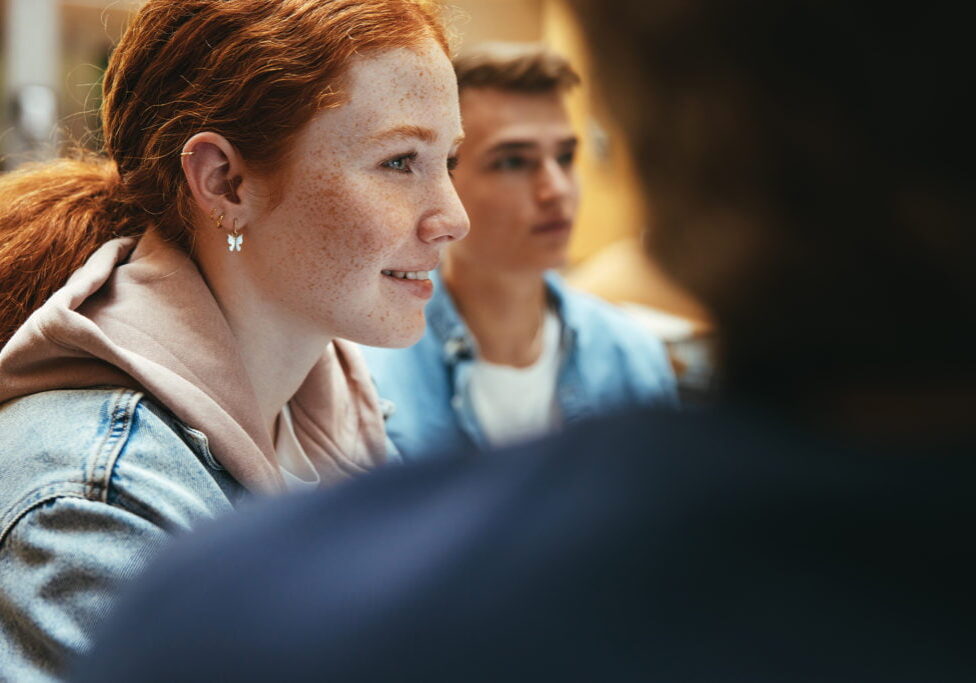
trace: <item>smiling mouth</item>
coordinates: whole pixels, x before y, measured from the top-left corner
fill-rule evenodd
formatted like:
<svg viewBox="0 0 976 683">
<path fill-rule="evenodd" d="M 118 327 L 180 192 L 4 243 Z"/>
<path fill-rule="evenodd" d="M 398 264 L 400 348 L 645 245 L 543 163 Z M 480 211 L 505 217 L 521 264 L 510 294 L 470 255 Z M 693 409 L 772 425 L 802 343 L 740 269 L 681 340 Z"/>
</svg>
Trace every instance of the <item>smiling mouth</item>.
<svg viewBox="0 0 976 683">
<path fill-rule="evenodd" d="M 384 275 L 400 279 L 415 280 L 430 280 L 430 271 L 405 271 L 383 270 L 380 272 Z"/>
<path fill-rule="evenodd" d="M 429 300 L 433 296 L 434 286 L 433 282 L 430 278 L 430 271 L 426 270 L 410 271 L 400 271 L 385 269 L 380 272 L 391 284 L 396 290 L 409 294 L 421 301 Z"/>
</svg>

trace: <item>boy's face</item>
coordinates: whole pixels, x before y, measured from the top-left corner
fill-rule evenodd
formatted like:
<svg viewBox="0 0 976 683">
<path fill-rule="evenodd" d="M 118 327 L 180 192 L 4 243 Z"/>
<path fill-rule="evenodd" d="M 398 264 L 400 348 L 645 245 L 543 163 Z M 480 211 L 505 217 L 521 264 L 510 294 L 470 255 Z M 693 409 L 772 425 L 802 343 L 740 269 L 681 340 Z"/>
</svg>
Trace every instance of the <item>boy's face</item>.
<svg viewBox="0 0 976 683">
<path fill-rule="evenodd" d="M 579 184 L 574 163 L 577 139 L 571 127 L 562 96 L 558 93 L 526 94 L 490 88 L 466 88 L 461 93 L 461 111 L 466 137 L 460 151 L 460 162 L 454 174 L 455 186 L 470 219 L 471 229 L 467 239 L 450 246 L 451 256 L 471 267 L 483 267 L 510 272 L 540 271 L 565 264 L 569 239 L 579 203 Z"/>
</svg>

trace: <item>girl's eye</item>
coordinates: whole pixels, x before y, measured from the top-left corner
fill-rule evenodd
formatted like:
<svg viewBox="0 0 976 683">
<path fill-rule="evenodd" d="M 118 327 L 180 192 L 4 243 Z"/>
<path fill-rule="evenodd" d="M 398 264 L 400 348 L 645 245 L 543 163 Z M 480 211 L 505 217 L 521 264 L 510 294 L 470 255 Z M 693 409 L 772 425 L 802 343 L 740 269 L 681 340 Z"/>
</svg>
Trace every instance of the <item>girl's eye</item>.
<svg viewBox="0 0 976 683">
<path fill-rule="evenodd" d="M 381 166 L 403 173 L 412 173 L 412 162 L 416 159 L 417 153 L 410 153 L 386 161 L 381 164 Z"/>
<path fill-rule="evenodd" d="M 563 166 L 566 167 L 572 166 L 575 158 L 575 152 L 566 152 L 558 157 L 558 163 Z"/>
<path fill-rule="evenodd" d="M 459 162 L 459 156 L 453 156 L 448 158 L 447 163 L 447 169 L 450 176 L 453 177 L 453 171 L 456 169 Z"/>
</svg>

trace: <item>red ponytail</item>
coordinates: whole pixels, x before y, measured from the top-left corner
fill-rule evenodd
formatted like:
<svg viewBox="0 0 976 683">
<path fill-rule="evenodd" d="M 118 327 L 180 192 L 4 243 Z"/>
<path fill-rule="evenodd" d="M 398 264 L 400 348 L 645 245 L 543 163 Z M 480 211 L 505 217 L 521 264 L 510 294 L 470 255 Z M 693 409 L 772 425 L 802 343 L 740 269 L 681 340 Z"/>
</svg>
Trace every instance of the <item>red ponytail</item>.
<svg viewBox="0 0 976 683">
<path fill-rule="evenodd" d="M 111 161 L 60 160 L 52 163 L 34 164 L 0 177 L 0 316 L 0 347 L 4 344 L 30 313 L 42 304 L 102 243 L 116 236 L 139 235 L 145 227 L 144 215 L 138 220 L 113 198 L 120 179 Z"/>
</svg>

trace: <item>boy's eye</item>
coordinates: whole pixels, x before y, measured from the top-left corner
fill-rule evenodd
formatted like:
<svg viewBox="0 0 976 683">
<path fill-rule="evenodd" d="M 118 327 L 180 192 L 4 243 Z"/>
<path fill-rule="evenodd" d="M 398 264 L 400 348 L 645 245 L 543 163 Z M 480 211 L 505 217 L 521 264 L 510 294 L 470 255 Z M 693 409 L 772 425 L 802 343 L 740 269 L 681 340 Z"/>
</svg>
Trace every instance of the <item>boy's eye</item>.
<svg viewBox="0 0 976 683">
<path fill-rule="evenodd" d="M 571 151 L 561 154 L 558 158 L 558 163 L 565 167 L 571 166 L 573 164 L 575 157 L 575 151 Z"/>
<path fill-rule="evenodd" d="M 399 172 L 406 173 L 412 172 L 412 163 L 416 157 L 416 153 L 409 153 L 411 154 L 402 155 L 386 161 L 381 164 L 382 166 Z"/>
<path fill-rule="evenodd" d="M 453 176 L 453 171 L 457 168 L 459 161 L 459 156 L 453 156 L 448 158 L 447 163 L 447 168 L 449 175 Z"/>
<path fill-rule="evenodd" d="M 521 156 L 506 156 L 494 161 L 493 168 L 497 170 L 519 170 L 525 168 L 528 164 L 528 160 Z"/>
</svg>

